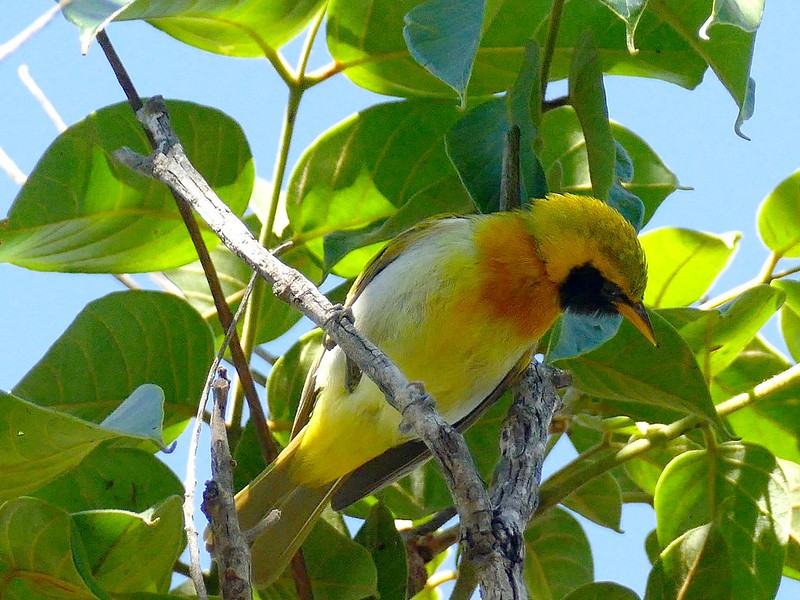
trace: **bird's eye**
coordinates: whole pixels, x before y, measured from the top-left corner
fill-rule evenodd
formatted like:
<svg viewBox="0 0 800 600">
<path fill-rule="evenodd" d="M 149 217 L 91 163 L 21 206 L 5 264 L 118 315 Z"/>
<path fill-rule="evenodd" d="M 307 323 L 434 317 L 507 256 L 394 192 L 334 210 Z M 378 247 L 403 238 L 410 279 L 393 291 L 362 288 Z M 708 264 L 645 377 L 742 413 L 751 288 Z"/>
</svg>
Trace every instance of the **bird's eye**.
<svg viewBox="0 0 800 600">
<path fill-rule="evenodd" d="M 617 285 L 613 283 L 608 281 L 604 281 L 602 287 L 601 294 L 608 300 L 613 303 L 623 300 L 625 297 L 621 290 Z"/>
</svg>

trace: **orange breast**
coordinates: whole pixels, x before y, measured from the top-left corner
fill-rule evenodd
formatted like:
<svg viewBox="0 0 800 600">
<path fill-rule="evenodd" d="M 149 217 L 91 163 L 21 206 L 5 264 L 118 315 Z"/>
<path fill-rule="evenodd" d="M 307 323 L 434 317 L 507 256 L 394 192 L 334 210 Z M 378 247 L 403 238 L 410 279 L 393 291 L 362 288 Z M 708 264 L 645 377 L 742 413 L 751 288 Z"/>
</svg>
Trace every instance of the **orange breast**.
<svg viewBox="0 0 800 600">
<path fill-rule="evenodd" d="M 523 339 L 533 341 L 541 337 L 549 328 L 560 314 L 558 287 L 548 278 L 544 264 L 537 254 L 534 242 L 523 221 L 517 213 L 499 213 L 492 218 L 479 223 L 476 233 L 476 241 L 480 266 L 478 270 L 482 275 L 479 298 L 496 318 L 504 321 L 512 326 L 512 330 Z"/>
</svg>

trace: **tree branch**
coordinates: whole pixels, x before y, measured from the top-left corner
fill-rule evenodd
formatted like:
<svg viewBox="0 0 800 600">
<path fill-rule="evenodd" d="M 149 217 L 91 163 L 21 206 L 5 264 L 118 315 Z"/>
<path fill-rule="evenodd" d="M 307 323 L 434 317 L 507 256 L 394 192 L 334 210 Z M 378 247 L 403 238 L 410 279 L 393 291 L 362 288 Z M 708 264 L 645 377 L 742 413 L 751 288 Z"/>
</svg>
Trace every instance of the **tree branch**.
<svg viewBox="0 0 800 600">
<path fill-rule="evenodd" d="M 217 196 L 188 160 L 178 139 L 170 127 L 166 108 L 161 98 L 153 98 L 137 115 L 156 142 L 158 150 L 150 157 L 141 156 L 126 148 L 114 152 L 117 159 L 137 171 L 165 182 L 181 200 L 189 204 L 228 247 L 271 285 L 275 295 L 300 311 L 320 327 L 379 388 L 393 407 L 402 414 L 401 430 L 405 433 L 413 432 L 425 442 L 438 462 L 452 495 L 460 516 L 461 536 L 466 552 L 475 562 L 486 598 L 512 598 L 511 591 L 524 584 L 510 585 L 506 565 L 519 559 L 519 552 L 504 556 L 509 549 L 508 538 L 518 543 L 531 510 L 519 508 L 518 495 L 506 491 L 505 476 L 499 477 L 495 488 L 499 503 L 496 511 L 474 465 L 463 437 L 436 412 L 433 401 L 425 392 L 422 384 L 410 382 L 385 354 L 356 330 L 349 312 L 332 304 L 315 286 L 299 273 L 279 261 L 257 241 L 247 228 Z M 523 460 L 526 453 L 517 453 L 518 444 L 506 442 L 504 453 L 509 466 L 505 469 L 516 477 L 528 470 L 517 462 Z M 508 437 L 515 435 L 517 421 L 523 429 L 535 426 L 521 415 L 509 417 Z M 550 417 L 555 405 L 552 401 L 547 410 Z M 546 423 L 539 435 L 546 436 Z"/>
<path fill-rule="evenodd" d="M 236 514 L 232 468 L 233 460 L 228 442 L 225 420 L 225 412 L 229 387 L 226 370 L 220 367 L 216 381 L 212 384 L 213 402 L 211 424 L 211 459 L 212 480 L 206 483 L 201 509 L 209 520 L 214 539 L 214 558 L 217 563 L 221 595 L 226 600 L 252 600 L 252 591 L 249 580 L 251 563 L 249 547 L 240 528 Z"/>
</svg>

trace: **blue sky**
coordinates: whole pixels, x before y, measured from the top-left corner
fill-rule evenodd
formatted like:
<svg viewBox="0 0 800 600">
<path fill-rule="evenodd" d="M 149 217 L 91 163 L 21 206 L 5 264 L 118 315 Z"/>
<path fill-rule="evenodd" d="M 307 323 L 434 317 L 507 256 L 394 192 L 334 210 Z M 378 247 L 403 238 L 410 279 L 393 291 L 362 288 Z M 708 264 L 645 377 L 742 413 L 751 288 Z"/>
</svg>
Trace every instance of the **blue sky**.
<svg viewBox="0 0 800 600">
<path fill-rule="evenodd" d="M 758 36 L 752 73 L 757 83 L 755 116 L 742 127 L 752 141 L 742 140 L 732 131 L 738 108 L 710 71 L 698 89 L 690 91 L 658 81 L 615 77 L 606 78 L 610 116 L 645 139 L 691 191 L 678 191 L 669 198 L 648 227 L 683 226 L 718 233 L 735 230 L 744 234 L 736 257 L 713 291 L 721 292 L 756 275 L 767 254 L 754 229 L 757 205 L 779 182 L 800 168 L 800 78 L 800 13 L 795 0 L 769 0 Z M 158 94 L 217 107 L 239 121 L 249 138 L 260 177 L 270 178 L 287 93 L 267 62 L 225 58 L 190 49 L 142 23 L 124 23 L 110 27 L 110 36 L 143 96 Z M 58 133 L 20 81 L 16 69 L 24 63 L 68 125 L 79 120 L 96 108 L 121 101 L 123 96 L 97 45 L 92 46 L 87 57 L 80 56 L 77 30 L 60 17 L 0 65 L 0 145 L 26 174 Z M 37 273 L 0 263 L 0 389 L 9 389 L 30 369 L 88 301 L 122 288 L 111 276 Z M 615 580 L 643 594 L 649 565 L 643 550 L 643 537 L 653 526 L 651 508 L 641 505 L 625 507 L 623 522 L 624 536 L 586 524 L 594 547 L 596 577 L 600 580 Z M 322 131 L 361 108 L 388 99 L 363 91 L 340 75 L 312 90 L 303 99 L 289 165 Z M 8 40 L 53 5 L 48 0 L 2 1 L 3 17 L 0 21 L 0 43 Z M 0 215 L 7 213 L 19 186 L 0 171 Z M 800 597 L 800 582 L 785 580 L 778 597 L 784 600 Z M 322 37 L 311 57 L 311 69 L 328 61 Z M 767 325 L 766 336 L 779 347 L 783 347 L 775 322 Z M 294 41 L 285 50 L 293 64 L 300 44 Z M 557 454 L 563 461 L 570 456 L 565 447 Z M 179 457 L 171 459 L 183 478 Z"/>
</svg>

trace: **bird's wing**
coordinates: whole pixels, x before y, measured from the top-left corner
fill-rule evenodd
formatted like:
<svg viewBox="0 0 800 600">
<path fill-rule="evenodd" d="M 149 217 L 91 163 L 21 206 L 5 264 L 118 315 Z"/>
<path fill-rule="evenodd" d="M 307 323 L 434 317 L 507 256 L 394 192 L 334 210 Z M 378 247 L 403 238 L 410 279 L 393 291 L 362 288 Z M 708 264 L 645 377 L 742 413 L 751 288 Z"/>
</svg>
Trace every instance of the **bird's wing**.
<svg viewBox="0 0 800 600">
<path fill-rule="evenodd" d="M 431 453 L 421 440 L 412 440 L 389 450 L 358 468 L 346 478 L 332 497 L 332 506 L 334 510 L 342 510 L 351 504 L 393 482 L 407 474 L 431 458 Z M 509 387 L 515 383 L 532 359 L 533 351 L 528 351 L 488 396 L 468 415 L 456 423 L 455 426 L 461 433 L 472 426 L 502 395 Z"/>
<path fill-rule="evenodd" d="M 382 271 L 393 262 L 410 246 L 428 233 L 434 225 L 445 219 L 465 218 L 451 215 L 442 215 L 421 222 L 392 239 L 371 261 L 360 274 L 349 291 L 346 303 L 348 307 L 354 302 L 372 280 Z"/>
</svg>

